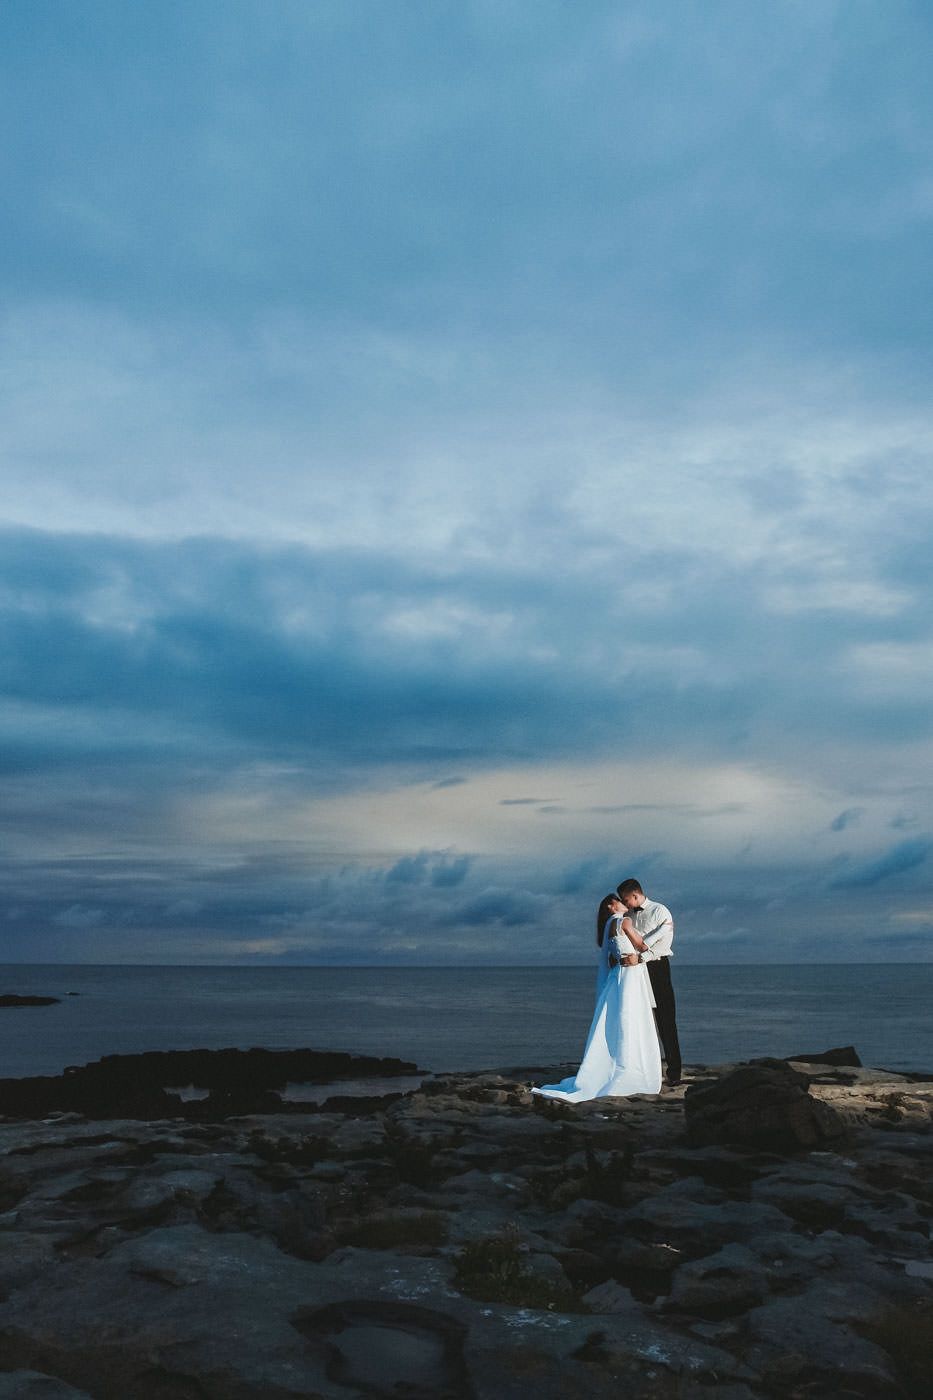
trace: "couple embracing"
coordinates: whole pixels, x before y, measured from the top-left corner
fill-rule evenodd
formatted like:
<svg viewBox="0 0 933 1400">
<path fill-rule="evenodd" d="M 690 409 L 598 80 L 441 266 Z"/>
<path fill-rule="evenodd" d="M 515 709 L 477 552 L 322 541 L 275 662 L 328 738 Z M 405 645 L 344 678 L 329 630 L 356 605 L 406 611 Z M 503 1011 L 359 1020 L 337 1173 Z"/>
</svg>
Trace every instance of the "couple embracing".
<svg viewBox="0 0 933 1400">
<path fill-rule="evenodd" d="M 681 1062 L 669 961 L 672 953 L 673 919 L 667 907 L 647 898 L 639 881 L 629 878 L 601 902 L 597 916 L 597 942 L 599 953 L 596 1006 L 581 1064 L 575 1076 L 534 1090 L 539 1095 L 572 1103 L 602 1097 L 660 1092 L 662 1081 L 661 1045 L 667 1065 L 667 1084 L 681 1083 Z"/>
</svg>

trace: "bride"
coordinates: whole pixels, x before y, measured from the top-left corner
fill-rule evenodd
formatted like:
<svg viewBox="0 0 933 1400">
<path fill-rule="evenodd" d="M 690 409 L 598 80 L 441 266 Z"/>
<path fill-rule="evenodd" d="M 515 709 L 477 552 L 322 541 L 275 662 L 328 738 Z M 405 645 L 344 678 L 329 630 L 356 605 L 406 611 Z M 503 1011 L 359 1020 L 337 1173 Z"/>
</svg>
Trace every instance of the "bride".
<svg viewBox="0 0 933 1400">
<path fill-rule="evenodd" d="M 647 967 L 636 958 L 645 946 L 617 895 L 609 895 L 601 902 L 597 919 L 597 942 L 599 949 L 596 1008 L 577 1075 L 557 1083 L 532 1090 L 538 1095 L 567 1102 L 578 1102 L 600 1097 L 660 1093 L 662 1078 L 661 1056 L 653 1012 L 653 1000 Z"/>
</svg>

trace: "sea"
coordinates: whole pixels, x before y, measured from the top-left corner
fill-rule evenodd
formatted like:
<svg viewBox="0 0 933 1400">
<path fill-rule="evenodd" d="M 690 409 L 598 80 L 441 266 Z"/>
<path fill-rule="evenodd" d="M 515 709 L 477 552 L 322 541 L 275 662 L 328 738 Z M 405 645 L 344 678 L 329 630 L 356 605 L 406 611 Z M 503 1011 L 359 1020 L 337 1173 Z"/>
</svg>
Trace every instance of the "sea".
<svg viewBox="0 0 933 1400">
<path fill-rule="evenodd" d="M 587 967 L 261 967 L 0 965 L 0 992 L 60 997 L 58 1004 L 41 1007 L 0 1009 L 0 1077 L 52 1075 L 107 1055 L 171 1049 L 249 1047 L 326 1049 L 402 1058 L 430 1072 L 558 1065 L 575 1062 L 582 1051 L 594 1005 L 594 971 Z M 853 1044 L 865 1065 L 933 1073 L 933 964 L 797 965 L 784 966 L 672 966 L 684 1063 L 712 1065 L 763 1056 L 787 1056 Z"/>
</svg>

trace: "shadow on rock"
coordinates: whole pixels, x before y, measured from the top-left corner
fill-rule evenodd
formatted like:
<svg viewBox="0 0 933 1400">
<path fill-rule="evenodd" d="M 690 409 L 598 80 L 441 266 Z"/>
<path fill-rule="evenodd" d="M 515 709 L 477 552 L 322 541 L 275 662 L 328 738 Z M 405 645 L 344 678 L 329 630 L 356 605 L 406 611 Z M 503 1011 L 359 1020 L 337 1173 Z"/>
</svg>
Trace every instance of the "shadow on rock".
<svg viewBox="0 0 933 1400">
<path fill-rule="evenodd" d="M 327 1378 L 366 1394 L 391 1400 L 403 1395 L 412 1400 L 472 1400 L 473 1393 L 463 1356 L 466 1328 L 443 1313 L 411 1304 L 376 1300 L 343 1302 L 293 1315 L 292 1323 L 323 1356 Z"/>
</svg>

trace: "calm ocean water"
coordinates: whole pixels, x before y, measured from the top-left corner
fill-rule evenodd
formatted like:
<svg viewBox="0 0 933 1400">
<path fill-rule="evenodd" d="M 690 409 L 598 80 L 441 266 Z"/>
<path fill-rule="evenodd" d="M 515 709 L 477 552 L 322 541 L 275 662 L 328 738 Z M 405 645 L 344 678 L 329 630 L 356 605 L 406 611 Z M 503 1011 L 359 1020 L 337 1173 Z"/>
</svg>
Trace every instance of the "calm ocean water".
<svg viewBox="0 0 933 1400">
<path fill-rule="evenodd" d="M 590 968 L 223 968 L 0 965 L 0 992 L 61 996 L 61 1005 L 0 1011 L 0 1078 L 54 1073 L 108 1054 L 167 1049 L 267 1046 L 324 1048 L 407 1058 L 430 1070 L 550 1065 L 578 1059 L 592 1013 L 594 976 Z M 933 1071 L 933 965 L 674 966 L 682 1047 L 686 1063 L 717 1063 L 763 1055 L 784 1055 L 853 1043 L 867 1065 Z"/>
</svg>

